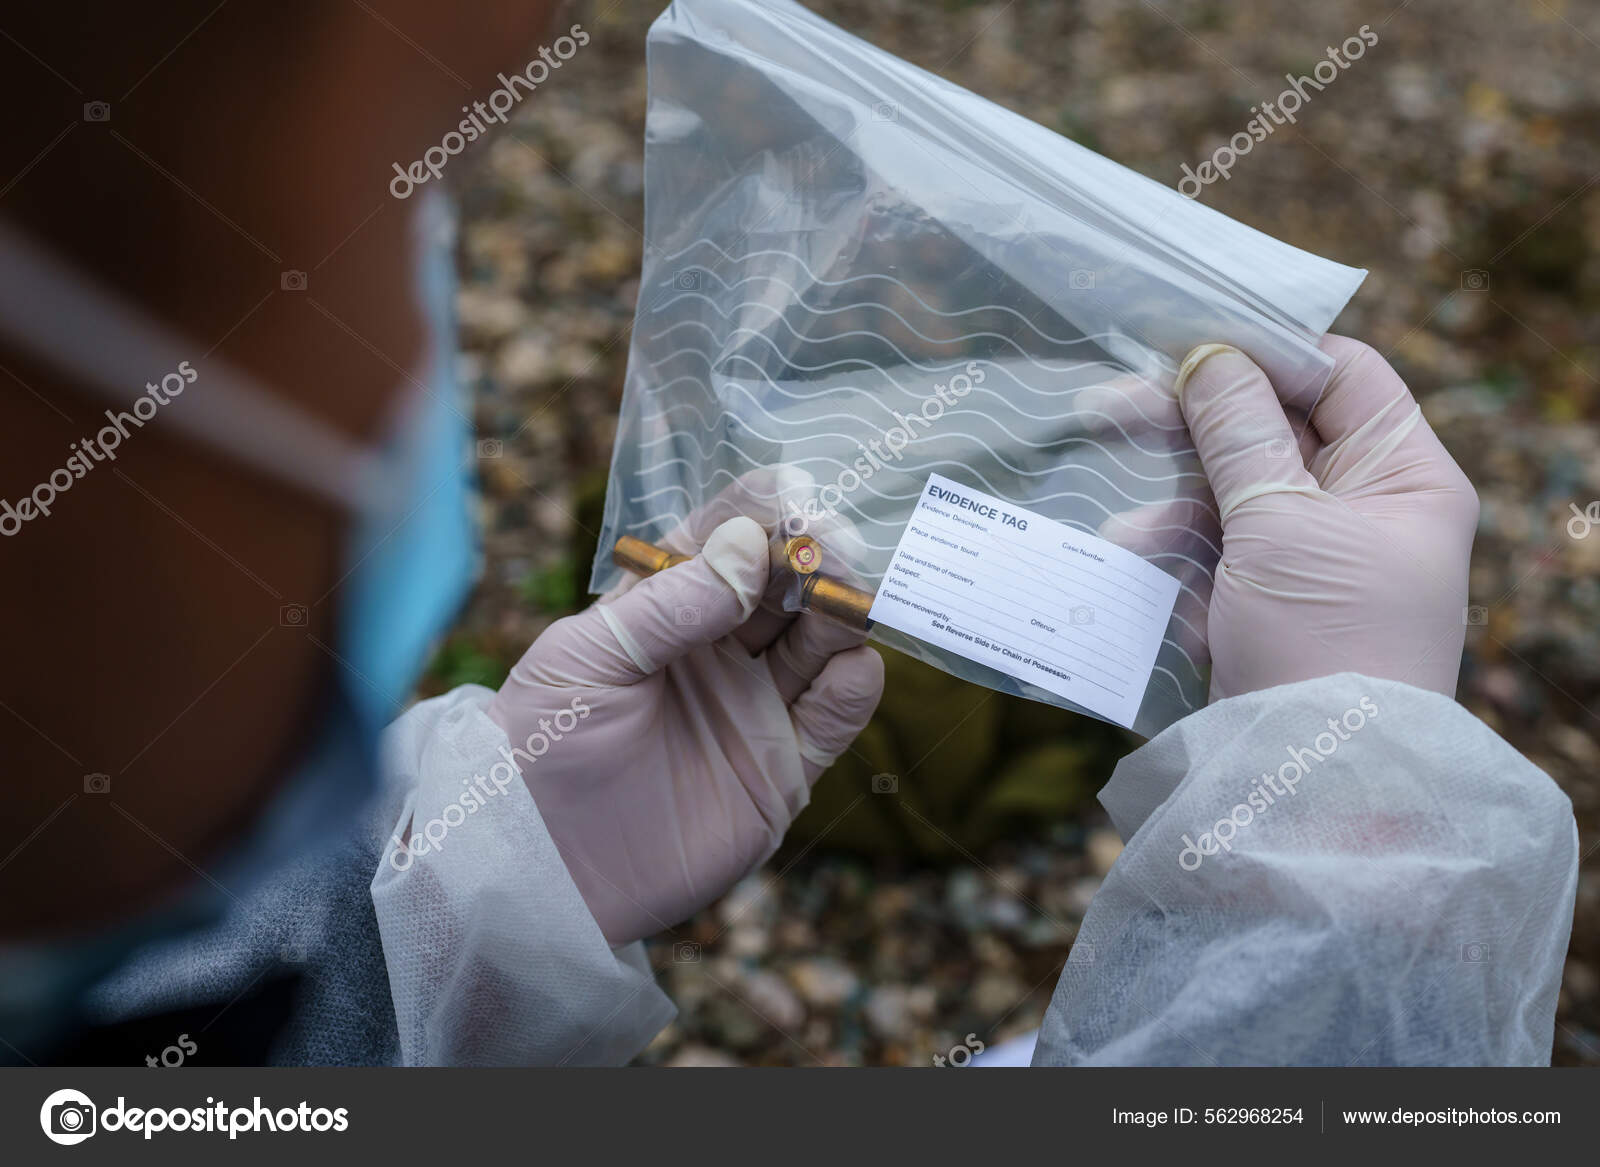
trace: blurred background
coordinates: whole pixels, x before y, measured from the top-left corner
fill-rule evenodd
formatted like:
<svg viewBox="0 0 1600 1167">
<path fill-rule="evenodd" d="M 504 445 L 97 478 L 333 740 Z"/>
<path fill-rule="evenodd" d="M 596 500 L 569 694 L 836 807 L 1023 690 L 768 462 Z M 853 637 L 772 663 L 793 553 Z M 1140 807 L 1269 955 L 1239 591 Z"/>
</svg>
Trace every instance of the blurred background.
<svg viewBox="0 0 1600 1167">
<path fill-rule="evenodd" d="M 1170 186 L 1246 124 L 1254 107 L 1367 24 L 1379 43 L 1200 196 L 1209 205 L 1293 244 L 1372 272 L 1335 329 L 1371 342 L 1400 370 L 1482 499 L 1460 700 L 1559 782 L 1574 802 L 1584 860 L 1554 1044 L 1556 1064 L 1600 1064 L 1600 528 L 1600 344 L 1600 5 L 1563 0 L 1223 1 L 1219 0 L 814 0 L 810 7 L 848 30 Z M 1121 847 L 1093 795 L 1138 739 L 1097 721 L 995 695 L 890 653 L 884 706 L 853 752 L 825 776 L 782 852 L 712 909 L 652 944 L 653 961 L 681 1013 L 642 1060 L 670 1064 L 935 1064 L 1037 1027 L 1086 907 Z M 463 379 L 475 393 L 487 566 L 470 607 L 429 670 L 428 692 L 471 680 L 493 686 L 548 622 L 584 604 L 625 366 L 641 253 L 646 28 L 661 8 L 655 0 L 588 0 L 572 10 L 594 39 L 456 174 L 463 212 L 459 257 Z"/>
</svg>

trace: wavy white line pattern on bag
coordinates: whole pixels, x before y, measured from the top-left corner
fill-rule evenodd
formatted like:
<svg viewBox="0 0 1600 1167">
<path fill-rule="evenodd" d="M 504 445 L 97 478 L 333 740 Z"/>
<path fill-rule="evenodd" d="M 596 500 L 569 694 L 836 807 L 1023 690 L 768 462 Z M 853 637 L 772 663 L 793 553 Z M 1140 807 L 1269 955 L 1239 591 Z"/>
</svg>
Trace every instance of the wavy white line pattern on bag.
<svg viewBox="0 0 1600 1167">
<path fill-rule="evenodd" d="M 773 381 L 760 364 L 742 353 L 731 353 L 720 358 L 721 363 L 737 360 L 747 361 L 780 394 L 792 400 L 809 401 L 835 393 L 848 391 L 866 396 L 892 416 L 893 412 L 877 393 L 855 386 L 836 386 L 811 394 L 797 394 L 784 389 Z M 1133 439 L 1114 417 L 1099 410 L 1074 410 L 1074 416 L 1097 416 L 1109 421 L 1132 448 L 1146 455 L 1173 457 L 1198 454 L 1193 446 L 1170 450 L 1146 448 Z M 1064 441 L 1086 441 L 1090 439 L 1070 435 L 1045 443 L 1036 443 L 1020 437 L 997 420 L 979 411 L 963 410 L 946 410 L 945 417 L 964 412 L 975 412 L 991 421 L 1015 442 L 1038 449 L 1049 449 Z M 1006 397 L 985 386 L 975 384 L 966 392 L 985 394 L 1005 404 L 1022 417 L 1035 421 L 1062 421 L 1063 415 L 1033 415 L 1022 410 Z M 848 358 L 835 364 L 861 365 L 873 370 L 913 401 L 924 399 L 904 386 L 885 369 L 862 358 Z M 814 371 L 818 368 L 796 365 L 789 361 L 768 335 L 748 328 L 737 328 L 729 336 L 745 333 L 767 344 L 786 366 L 804 371 Z M 1107 389 L 1123 397 L 1139 413 L 1137 404 L 1110 383 L 1097 383 L 1062 391 L 1075 394 L 1097 389 Z M 697 355 L 706 362 L 709 371 L 716 375 L 718 365 L 703 350 L 687 347 L 675 351 L 671 357 L 687 354 Z M 1152 427 L 1172 432 L 1185 431 L 1183 426 L 1160 426 L 1150 423 Z M 680 375 L 654 391 L 662 392 L 669 386 L 687 378 Z M 947 367 L 964 367 L 969 364 L 983 364 L 988 362 L 974 360 Z M 654 369 L 670 357 L 651 364 Z M 1009 372 L 1004 366 L 994 365 L 997 370 Z M 1146 481 L 1166 481 L 1165 477 Z M 1205 478 L 1195 472 L 1194 477 Z"/>
<path fill-rule="evenodd" d="M 1186 524 L 1138 524 L 1108 505 L 1107 498 L 1072 490 L 1020 498 L 997 488 L 984 469 L 984 463 L 1017 479 L 1056 478 L 1071 471 L 1089 474 L 1136 508 L 1184 501 L 1215 518 L 1216 511 L 1201 497 L 1138 498 L 1096 467 L 1076 461 L 1042 470 L 1023 470 L 967 425 L 965 432 L 930 435 L 926 424 L 958 416 L 980 417 L 999 431 L 1011 449 L 1065 452 L 1074 448 L 1091 448 L 1123 474 L 1126 484 L 1206 481 L 1197 469 L 1158 475 L 1140 473 L 1125 462 L 1119 450 L 1160 458 L 1196 458 L 1192 445 L 1171 449 L 1142 445 L 1122 424 L 1142 425 L 1159 435 L 1187 435 L 1186 427 L 1153 420 L 1122 380 L 1146 387 L 1171 401 L 1169 395 L 1143 377 L 1102 360 L 1054 364 L 1028 351 L 1011 335 L 982 329 L 944 338 L 930 335 L 888 304 L 872 300 L 833 306 L 812 305 L 797 288 L 775 275 L 752 275 L 729 281 L 703 265 L 694 265 L 727 293 L 761 281 L 786 291 L 789 304 L 823 320 L 861 309 L 879 309 L 921 342 L 944 347 L 988 340 L 1008 347 L 1046 378 L 1102 368 L 1115 372 L 1117 381 L 1098 379 L 1089 384 L 1048 389 L 1032 384 L 992 355 L 940 364 L 914 359 L 885 333 L 859 327 L 821 336 L 799 331 L 785 309 L 763 300 L 746 300 L 724 308 L 712 297 L 668 280 L 658 286 L 679 292 L 641 314 L 641 318 L 688 301 L 705 304 L 728 326 L 722 334 L 701 320 L 681 319 L 639 341 L 634 354 L 645 362 L 630 373 L 630 396 L 660 399 L 685 382 L 699 388 L 716 413 L 708 417 L 697 400 L 682 396 L 652 411 L 633 415 L 644 431 L 665 430 L 634 446 L 642 454 L 667 444 L 666 457 L 641 458 L 641 466 L 632 471 L 643 491 L 621 496 L 632 514 L 655 500 L 681 494 L 688 509 L 625 523 L 622 530 L 665 529 L 705 503 L 720 479 L 740 480 L 726 463 L 761 468 L 764 464 L 738 443 L 744 437 L 790 453 L 810 442 L 861 444 L 861 435 L 811 429 L 816 423 L 839 422 L 848 430 L 866 425 L 883 432 L 859 412 L 826 412 L 791 421 L 772 412 L 763 401 L 783 400 L 812 405 L 824 398 L 867 398 L 909 438 L 885 464 L 874 463 L 877 473 L 899 472 L 914 480 L 931 470 L 952 468 L 972 478 L 990 493 L 1020 507 L 1037 508 L 1056 500 L 1075 499 L 1142 533 L 1171 533 L 1192 538 L 1218 556 L 1221 549 L 1205 533 Z M 1092 420 L 1087 431 L 1110 438 L 1106 422 L 1126 444 L 1110 446 L 1077 432 L 1044 443 L 1021 436 L 992 411 L 972 407 L 958 408 L 947 397 L 937 420 L 923 415 L 924 432 L 917 434 L 915 406 L 930 396 L 915 392 L 879 363 L 859 355 L 817 364 L 804 364 L 794 356 L 807 351 L 818 355 L 829 341 L 871 341 L 893 353 L 900 367 L 932 376 L 975 364 L 988 372 L 1003 373 L 1010 384 L 1042 401 L 1075 397 L 1088 390 L 1097 402 L 1114 395 L 1127 403 L 1130 412 L 1119 417 L 1098 409 L 1067 409 L 1058 414 L 1034 414 L 1023 408 L 1014 396 L 977 383 L 965 391 L 998 403 L 1025 423 Z M 1120 333 L 1107 332 L 1064 338 L 1050 334 L 1014 308 L 996 302 L 949 312 L 935 308 L 904 282 L 887 274 L 865 273 L 834 281 L 818 277 L 800 256 L 777 249 L 758 249 L 736 258 L 706 237 L 664 258 L 667 263 L 704 244 L 734 264 L 774 256 L 790 260 L 818 287 L 835 288 L 876 280 L 895 285 L 931 316 L 954 321 L 988 312 L 1009 316 L 1047 343 L 1067 349 L 1107 339 L 1122 339 Z M 859 372 L 864 383 L 822 387 L 813 393 L 796 392 L 778 383 L 741 338 L 760 340 L 784 369 L 810 375 L 848 369 Z M 878 490 L 861 468 L 824 454 L 784 459 L 799 468 L 831 466 L 857 475 L 857 489 L 907 514 L 921 492 L 901 494 Z M 915 444 L 955 437 L 976 447 L 971 460 L 936 458 L 902 464 L 896 459 Z M 690 344 L 658 357 L 647 350 L 687 326 L 705 332 L 712 350 Z M 788 354 L 777 344 L 772 327 L 757 329 L 741 323 L 750 319 L 752 309 L 765 309 L 796 342 Z M 794 438 L 775 438 L 754 429 L 746 418 L 726 407 L 741 397 L 779 433 L 794 432 Z M 668 363 L 691 354 L 706 366 L 706 377 L 685 374 L 658 381 Z M 844 494 L 838 502 L 863 523 L 891 528 L 902 527 L 905 517 L 873 517 Z M 1209 578 L 1212 570 L 1182 551 L 1144 552 L 1146 560 L 1176 560 Z M 1161 657 L 1179 656 L 1198 682 L 1203 676 L 1188 652 L 1170 634 L 1164 637 Z M 1163 677 L 1186 708 L 1194 708 L 1176 674 L 1158 662 L 1152 673 Z M 907 399 L 909 416 L 902 419 L 893 406 L 899 403 L 868 387 L 877 378 Z M 1190 621 L 1174 611 L 1167 632 L 1172 633 L 1180 626 L 1200 643 L 1204 639 Z M 687 409 L 698 426 L 673 427 L 669 415 Z M 893 553 L 896 543 L 876 544 L 860 538 L 860 546 L 874 553 Z M 735 377 L 729 367 L 740 360 L 755 370 L 755 377 Z M 1081 519 L 1061 518 L 1070 525 L 1098 535 L 1097 527 Z M 1204 605 L 1204 600 L 1180 577 L 1179 590 Z M 862 569 L 865 577 L 881 580 L 881 574 Z M 708 448 L 701 433 L 717 438 Z M 776 499 L 781 491 L 755 497 Z M 678 479 L 662 483 L 657 474 Z M 722 446 L 732 452 L 732 458 L 722 456 Z"/>
<path fill-rule="evenodd" d="M 877 279 L 893 283 L 913 298 L 923 309 L 936 316 L 947 319 L 983 311 L 999 311 L 1015 317 L 1040 337 L 1052 343 L 1063 345 L 1074 342 L 1054 337 L 1045 332 L 1019 311 L 1002 304 L 990 304 L 949 312 L 935 308 L 920 297 L 915 290 L 895 277 L 880 273 L 865 273 L 839 280 L 828 280 L 816 275 L 799 255 L 779 249 L 763 249 L 751 251 L 736 259 L 708 237 L 702 237 L 679 251 L 664 257 L 661 262 L 670 263 L 702 244 L 709 246 L 725 259 L 738 264 L 757 257 L 780 256 L 793 260 L 815 285 L 825 287 L 841 287 L 864 280 Z M 711 271 L 701 265 L 694 265 L 691 270 Z"/>
<path fill-rule="evenodd" d="M 1040 389 L 1021 379 L 1006 365 L 983 358 L 974 358 L 971 363 L 988 366 L 988 370 L 1004 374 L 1019 386 L 1041 397 L 1051 398 L 1084 393 L 1093 390 L 1109 390 L 1127 402 L 1151 430 L 1174 433 L 1187 433 L 1187 427 L 1181 424 L 1166 425 L 1150 419 L 1135 400 L 1110 382 L 1100 382 L 1053 391 Z M 881 367 L 861 357 L 849 357 L 815 366 L 804 366 L 788 361 L 764 333 L 751 333 L 768 342 L 787 366 L 805 372 L 822 372 L 842 366 L 853 366 L 874 369 L 904 391 L 908 392 Z M 716 364 L 708 353 L 691 345 L 683 347 L 649 362 L 652 370 L 681 355 L 698 355 L 712 369 Z M 920 369 L 926 372 L 941 372 L 963 367 L 967 362 L 958 361 L 951 364 Z M 1122 374 L 1158 392 L 1147 380 L 1128 371 Z M 1039 421 L 1039 416 L 1026 413 L 1012 403 L 1013 408 L 1022 416 Z M 1131 444 L 1136 444 L 1118 424 L 1118 429 Z M 1115 418 L 1097 411 L 1092 411 L 1115 423 Z M 1000 397 L 1009 403 L 1009 398 Z"/>
</svg>

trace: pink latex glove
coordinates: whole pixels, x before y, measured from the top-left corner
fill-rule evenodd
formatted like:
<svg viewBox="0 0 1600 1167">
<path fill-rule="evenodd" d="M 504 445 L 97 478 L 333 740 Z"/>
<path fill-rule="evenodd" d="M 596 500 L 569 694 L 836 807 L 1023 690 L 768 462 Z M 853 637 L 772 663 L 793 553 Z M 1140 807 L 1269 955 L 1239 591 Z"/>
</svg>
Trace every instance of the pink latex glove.
<svg viewBox="0 0 1600 1167">
<path fill-rule="evenodd" d="M 1402 681 L 1454 697 L 1464 638 L 1469 558 L 1478 515 L 1477 494 L 1429 427 L 1404 383 L 1377 352 L 1355 340 L 1329 335 L 1321 345 L 1337 365 L 1303 432 L 1297 434 L 1264 373 L 1235 348 L 1205 345 L 1188 354 L 1175 381 L 1178 400 L 1214 493 L 1223 525 L 1223 544 L 1207 618 L 1212 700 L 1343 671 Z"/>
<path fill-rule="evenodd" d="M 769 532 L 748 516 L 710 526 L 717 516 L 773 508 L 758 484 L 726 507 L 711 506 L 664 542 L 683 552 L 705 539 L 695 559 L 621 588 L 587 610 L 553 624 L 521 659 L 487 709 L 516 747 L 562 723 L 570 730 L 533 760 L 517 762 L 570 873 L 610 944 L 619 945 L 654 934 L 712 902 L 774 851 L 820 775 L 863 728 L 881 696 L 884 666 L 862 635 L 811 613 L 795 616 L 774 608 L 769 590 Z"/>
</svg>

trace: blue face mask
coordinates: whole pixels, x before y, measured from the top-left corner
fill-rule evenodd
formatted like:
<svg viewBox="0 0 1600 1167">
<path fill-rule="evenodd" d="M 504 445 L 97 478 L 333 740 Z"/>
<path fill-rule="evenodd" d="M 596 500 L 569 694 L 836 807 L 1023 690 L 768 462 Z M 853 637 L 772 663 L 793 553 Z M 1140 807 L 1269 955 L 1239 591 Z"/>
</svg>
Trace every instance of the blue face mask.
<svg viewBox="0 0 1600 1167">
<path fill-rule="evenodd" d="M 398 408 L 388 441 L 375 453 L 354 448 L 320 422 L 307 418 L 233 371 L 199 363 L 201 393 L 174 401 L 161 420 L 200 442 L 302 490 L 336 501 L 351 514 L 343 578 L 336 591 L 338 660 L 330 700 L 304 754 L 244 839 L 208 868 L 216 883 L 201 882 L 170 907 L 95 937 L 76 941 L 0 948 L 0 1035 L 13 1034 L 27 1043 L 45 1038 L 69 1020 L 79 993 L 142 944 L 175 936 L 221 917 L 230 895 L 243 897 L 277 866 L 341 836 L 375 789 L 379 735 L 411 691 L 430 649 L 465 601 L 478 561 L 468 488 L 471 429 L 454 378 L 453 268 L 449 212 L 443 198 L 422 201 L 417 219 L 417 293 L 430 327 L 427 364 L 416 378 L 423 386 Z M 126 369 L 174 369 L 193 347 L 92 286 L 7 228 L 0 229 L 0 334 L 126 406 Z M 91 354 L 74 339 L 88 331 L 102 341 Z"/>
</svg>

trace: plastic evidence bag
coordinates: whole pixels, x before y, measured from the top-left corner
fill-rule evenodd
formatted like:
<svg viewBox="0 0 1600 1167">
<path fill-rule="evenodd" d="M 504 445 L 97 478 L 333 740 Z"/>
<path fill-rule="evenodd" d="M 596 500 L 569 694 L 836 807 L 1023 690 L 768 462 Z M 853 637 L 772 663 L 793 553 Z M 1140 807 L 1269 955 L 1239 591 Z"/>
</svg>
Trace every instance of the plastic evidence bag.
<svg viewBox="0 0 1600 1167">
<path fill-rule="evenodd" d="M 1205 614 L 1221 540 L 1215 505 L 1171 390 L 1179 361 L 1201 342 L 1230 342 L 1263 366 L 1286 403 L 1309 411 L 1332 368 L 1316 343 L 1366 275 L 1274 240 L 842 31 L 788 0 L 675 0 L 649 31 L 645 170 L 646 250 L 592 590 L 607 591 L 625 578 L 609 556 L 625 533 L 691 554 L 713 525 L 739 512 L 819 543 L 825 572 L 875 592 L 873 638 L 975 683 L 1109 719 L 1150 736 L 1206 702 Z M 933 622 L 915 636 L 891 625 L 886 594 L 894 588 L 896 613 Z"/>
</svg>

